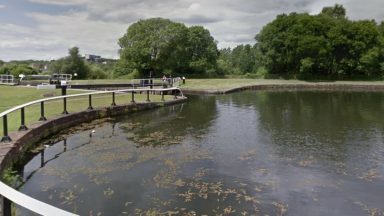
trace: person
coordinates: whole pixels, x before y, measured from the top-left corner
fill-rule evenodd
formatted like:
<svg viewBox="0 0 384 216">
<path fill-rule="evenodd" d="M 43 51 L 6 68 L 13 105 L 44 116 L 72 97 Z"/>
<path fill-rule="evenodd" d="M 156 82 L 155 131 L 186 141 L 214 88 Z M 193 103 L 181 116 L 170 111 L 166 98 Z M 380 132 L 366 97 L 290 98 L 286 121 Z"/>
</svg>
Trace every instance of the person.
<svg viewBox="0 0 384 216">
<path fill-rule="evenodd" d="M 167 88 L 167 84 L 166 81 L 167 79 L 165 75 L 164 74 L 162 78 L 163 84 L 163 88 Z"/>
<path fill-rule="evenodd" d="M 171 74 L 169 77 L 168 83 L 169 81 L 170 86 L 173 87 L 173 79 Z"/>
</svg>

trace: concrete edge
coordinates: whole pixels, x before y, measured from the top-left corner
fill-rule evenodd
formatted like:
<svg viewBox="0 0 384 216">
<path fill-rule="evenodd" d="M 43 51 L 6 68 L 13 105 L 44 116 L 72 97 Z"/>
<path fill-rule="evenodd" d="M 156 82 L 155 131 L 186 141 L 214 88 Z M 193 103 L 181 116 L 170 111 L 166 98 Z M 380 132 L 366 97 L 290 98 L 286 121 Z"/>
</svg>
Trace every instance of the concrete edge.
<svg viewBox="0 0 384 216">
<path fill-rule="evenodd" d="M 62 130 L 72 127 L 85 122 L 89 122 L 93 120 L 127 114 L 134 112 L 152 109 L 164 106 L 168 106 L 186 102 L 187 98 L 184 97 L 164 102 L 155 102 L 137 103 L 113 106 L 108 107 L 96 108 L 93 110 L 88 110 L 80 112 L 68 114 L 69 115 L 62 115 L 44 122 L 39 122 L 29 126 L 29 130 L 18 132 L 11 132 L 10 135 L 13 140 L 11 143 L 0 143 L 0 174 L 2 174 L 5 169 L 22 160 L 27 152 L 37 146 L 38 142 L 43 139 L 58 133 Z"/>
</svg>

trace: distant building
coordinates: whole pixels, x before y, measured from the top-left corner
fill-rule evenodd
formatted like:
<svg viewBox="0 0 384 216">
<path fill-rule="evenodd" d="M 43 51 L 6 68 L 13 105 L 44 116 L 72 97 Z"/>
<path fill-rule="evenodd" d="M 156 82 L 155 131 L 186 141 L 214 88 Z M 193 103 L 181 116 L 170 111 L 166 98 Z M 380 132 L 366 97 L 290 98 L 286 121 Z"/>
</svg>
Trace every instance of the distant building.
<svg viewBox="0 0 384 216">
<path fill-rule="evenodd" d="M 102 62 L 104 60 L 100 57 L 102 56 L 100 56 L 89 54 L 85 54 L 84 59 L 89 62 L 93 62 L 98 63 Z"/>
</svg>

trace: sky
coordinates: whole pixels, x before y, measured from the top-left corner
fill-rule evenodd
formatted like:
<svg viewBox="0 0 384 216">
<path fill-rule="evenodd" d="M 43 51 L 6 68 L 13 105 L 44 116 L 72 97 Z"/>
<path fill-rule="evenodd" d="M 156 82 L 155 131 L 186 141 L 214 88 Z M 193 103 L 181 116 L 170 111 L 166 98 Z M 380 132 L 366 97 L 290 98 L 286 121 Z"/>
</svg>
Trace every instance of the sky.
<svg viewBox="0 0 384 216">
<path fill-rule="evenodd" d="M 81 54 L 93 54 L 108 58 L 118 58 L 118 39 L 123 36 L 130 24 L 134 23 L 141 19 L 146 19 L 156 17 L 168 18 L 176 22 L 184 22 L 187 26 L 200 25 L 208 29 L 217 42 L 219 48 L 232 47 L 241 44 L 255 44 L 254 36 L 261 30 L 263 26 L 275 19 L 277 15 L 284 13 L 288 14 L 292 12 L 306 12 L 312 14 L 318 14 L 323 7 L 341 4 L 346 8 L 348 18 L 353 20 L 368 19 L 374 19 L 378 22 L 384 21 L 384 0 L 250 0 L 0 0 L 0 59 L 5 61 L 30 59 L 43 60 L 50 60 L 65 57 L 68 53 L 68 49 L 75 46 L 79 47 Z"/>
</svg>

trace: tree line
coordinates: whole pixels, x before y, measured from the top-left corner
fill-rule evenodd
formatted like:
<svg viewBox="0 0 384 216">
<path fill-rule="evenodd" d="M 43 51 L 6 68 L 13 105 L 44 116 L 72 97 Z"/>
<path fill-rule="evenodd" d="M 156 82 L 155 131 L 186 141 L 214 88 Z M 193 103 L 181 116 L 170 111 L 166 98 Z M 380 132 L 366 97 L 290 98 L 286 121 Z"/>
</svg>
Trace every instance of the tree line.
<svg viewBox="0 0 384 216">
<path fill-rule="evenodd" d="M 48 61 L 44 60 L 29 60 L 15 61 L 5 62 L 0 60 L 0 74 L 8 74 L 13 75 L 17 78 L 20 74 L 27 75 L 35 75 L 39 74 L 43 75 L 58 74 L 72 74 L 74 79 L 102 79 L 113 78 L 113 70 L 116 60 L 110 59 L 105 59 L 104 64 L 100 63 L 90 62 L 86 61 L 85 58 L 80 55 L 79 47 L 73 47 L 68 50 L 68 56 L 55 60 Z"/>
<path fill-rule="evenodd" d="M 159 18 L 139 21 L 129 27 L 126 34 L 119 41 L 120 49 L 120 59 L 119 63 L 123 65 L 121 72 L 135 71 L 142 76 L 147 76 L 150 71 L 162 74 L 181 74 L 189 76 L 209 77 L 216 76 L 236 76 L 262 78 L 268 78 L 325 79 L 384 79 L 384 22 L 378 24 L 373 20 L 362 20 L 354 21 L 347 19 L 345 7 L 337 4 L 332 7 L 325 7 L 318 15 L 311 15 L 307 13 L 294 13 L 277 15 L 276 19 L 266 25 L 255 37 L 255 44 L 239 45 L 232 49 L 226 48 L 218 50 L 216 42 L 207 30 L 202 27 L 194 26 L 188 28 L 183 24 Z"/>
<path fill-rule="evenodd" d="M 318 78 L 341 79 L 382 79 L 384 75 L 384 23 L 378 24 L 373 20 L 366 20 L 352 21 L 347 18 L 345 8 L 341 5 L 336 5 L 333 7 L 324 7 L 320 14 L 315 15 L 292 13 L 288 15 L 280 15 L 273 21 L 265 26 L 255 38 L 257 41 L 255 47 L 259 60 L 266 69 L 268 73 L 297 78 Z"/>
<path fill-rule="evenodd" d="M 254 44 L 244 44 L 231 48 L 218 49 L 217 43 L 208 30 L 201 26 L 194 26 L 188 27 L 184 24 L 161 18 L 153 18 L 139 21 L 129 26 L 126 32 L 118 41 L 120 59 L 105 65 L 90 64 L 81 59 L 78 48 L 74 47 L 69 50 L 69 55 L 51 63 L 49 69 L 50 73 L 77 73 L 79 78 L 140 78 L 168 76 L 205 77 L 226 77 L 275 78 L 318 79 L 384 79 L 384 22 L 378 24 L 373 20 L 361 20 L 355 21 L 347 19 L 345 7 L 337 4 L 331 7 L 325 7 L 318 15 L 311 15 L 307 13 L 294 13 L 277 15 L 276 19 L 264 26 L 260 32 L 256 35 Z M 11 72 L 15 74 L 25 71 L 25 73 L 37 73 L 26 65 L 10 65 L 0 61 L 0 73 Z"/>
</svg>

